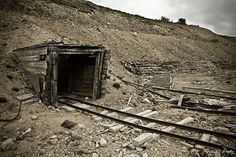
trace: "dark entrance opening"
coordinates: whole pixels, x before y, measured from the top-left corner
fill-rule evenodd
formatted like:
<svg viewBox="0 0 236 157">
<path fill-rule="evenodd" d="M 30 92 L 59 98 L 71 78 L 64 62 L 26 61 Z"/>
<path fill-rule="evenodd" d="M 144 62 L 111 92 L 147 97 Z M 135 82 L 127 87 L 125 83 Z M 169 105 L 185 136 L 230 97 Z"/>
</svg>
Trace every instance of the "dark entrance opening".
<svg viewBox="0 0 236 157">
<path fill-rule="evenodd" d="M 93 97 L 94 91 L 95 78 L 96 60 L 96 55 L 94 54 L 59 54 L 58 57 L 58 83 L 57 85 L 58 95 L 71 94 L 82 96 Z"/>
</svg>

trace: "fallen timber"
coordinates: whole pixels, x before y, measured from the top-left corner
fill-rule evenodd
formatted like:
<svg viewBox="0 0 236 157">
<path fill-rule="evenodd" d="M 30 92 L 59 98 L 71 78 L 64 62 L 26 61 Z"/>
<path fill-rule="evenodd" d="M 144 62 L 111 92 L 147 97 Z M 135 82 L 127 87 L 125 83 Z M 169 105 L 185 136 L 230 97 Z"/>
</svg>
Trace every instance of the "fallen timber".
<svg viewBox="0 0 236 157">
<path fill-rule="evenodd" d="M 195 107 L 180 106 L 176 106 L 172 105 L 170 107 L 174 108 L 187 110 L 198 111 L 209 113 L 218 114 L 225 115 L 236 116 L 236 112 L 229 111 L 217 110 L 210 109 L 206 109 Z"/>
<path fill-rule="evenodd" d="M 169 89 L 162 87 L 155 86 L 147 87 L 131 82 L 125 80 L 121 80 L 125 83 L 132 86 L 142 88 L 144 90 L 146 90 L 152 93 L 159 95 L 164 98 L 169 99 L 170 99 L 172 98 L 168 96 L 161 93 L 157 91 L 152 90 L 155 89 L 160 90 L 173 92 L 178 93 L 193 94 L 198 95 L 202 95 L 215 97 L 224 98 L 232 100 L 236 100 L 236 97 L 227 96 L 223 96 L 219 95 L 211 94 L 203 92 L 195 92 L 182 90 L 170 89 Z"/>
<path fill-rule="evenodd" d="M 172 92 L 182 93 L 189 94 L 202 95 L 215 97 L 224 98 L 232 100 L 236 100 L 236 97 L 227 96 L 223 96 L 219 95 L 211 94 L 203 92 L 199 92 L 187 91 L 183 90 L 169 89 L 161 87 L 156 86 L 152 86 L 152 89 L 164 90 Z"/>
<path fill-rule="evenodd" d="M 236 149 L 225 146 L 224 146 L 217 144 L 204 141 L 197 139 L 176 134 L 147 127 L 133 123 L 122 120 L 117 118 L 102 114 L 98 112 L 93 111 L 88 109 L 73 105 L 73 103 L 59 100 L 58 102 L 65 104 L 69 106 L 80 110 L 86 112 L 99 116 L 116 121 L 117 122 L 124 124 L 140 129 L 153 133 L 160 134 L 164 135 L 183 140 L 190 142 L 194 142 L 194 143 L 206 146 L 223 150 L 228 149 L 226 150 L 230 150 L 236 152 Z M 231 134 L 228 134 L 206 130 L 198 128 L 191 127 L 168 122 L 150 118 L 144 117 L 129 113 L 102 106 L 87 102 L 82 101 L 74 98 L 69 98 L 69 99 L 86 104 L 91 106 L 100 108 L 105 109 L 110 111 L 119 113 L 133 117 L 135 117 L 139 119 L 144 120 L 151 122 L 155 122 L 160 124 L 169 125 L 190 130 L 199 132 L 208 133 L 212 135 L 223 137 L 225 138 L 236 139 L 236 136 Z"/>
<path fill-rule="evenodd" d="M 216 92 L 218 92 L 230 94 L 236 94 L 236 91 L 232 91 L 222 90 L 213 89 L 205 88 L 191 87 L 183 87 L 183 89 L 192 89 L 205 91 L 203 90 L 207 91 Z"/>
</svg>

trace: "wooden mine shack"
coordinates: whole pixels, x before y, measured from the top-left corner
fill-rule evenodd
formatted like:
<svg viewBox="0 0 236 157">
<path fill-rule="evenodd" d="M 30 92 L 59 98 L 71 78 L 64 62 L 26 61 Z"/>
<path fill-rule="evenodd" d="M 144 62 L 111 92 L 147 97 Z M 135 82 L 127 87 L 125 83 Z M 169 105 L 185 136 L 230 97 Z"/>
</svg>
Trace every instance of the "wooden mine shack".
<svg viewBox="0 0 236 157">
<path fill-rule="evenodd" d="M 102 97 L 105 93 L 105 88 L 106 78 L 108 66 L 108 62 L 110 58 L 110 51 L 104 47 L 100 46 L 89 46 L 69 45 L 61 43 L 55 43 L 51 44 L 42 44 L 18 49 L 13 51 L 15 56 L 25 73 L 25 76 L 29 79 L 32 84 L 34 88 L 36 93 L 44 103 L 51 105 L 57 105 L 57 97 L 61 95 L 76 95 L 84 97 L 89 97 L 93 99 L 97 99 Z"/>
</svg>

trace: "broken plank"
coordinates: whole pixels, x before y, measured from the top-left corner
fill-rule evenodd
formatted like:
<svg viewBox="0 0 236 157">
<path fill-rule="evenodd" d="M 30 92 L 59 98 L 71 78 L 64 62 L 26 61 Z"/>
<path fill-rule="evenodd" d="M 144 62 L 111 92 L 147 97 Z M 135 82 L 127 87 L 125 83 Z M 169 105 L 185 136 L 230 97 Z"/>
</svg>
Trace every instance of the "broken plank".
<svg viewBox="0 0 236 157">
<path fill-rule="evenodd" d="M 211 135 L 209 134 L 205 134 L 205 133 L 201 136 L 201 140 L 207 142 L 209 142 L 210 138 Z M 200 149 L 204 149 L 204 146 L 200 145 L 196 145 L 195 148 Z"/>
<path fill-rule="evenodd" d="M 188 117 L 176 123 L 177 124 L 184 125 L 189 123 L 194 122 L 194 118 L 190 117 Z M 162 129 L 162 131 L 170 132 L 174 130 L 175 128 L 176 127 L 168 126 L 170 127 L 166 127 L 165 129 Z"/>
<path fill-rule="evenodd" d="M 184 95 L 180 95 L 180 96 L 177 106 L 181 106 L 182 104 L 182 100 L 183 102 Z"/>
<path fill-rule="evenodd" d="M 109 112 L 105 110 L 100 113 L 103 114 L 113 117 L 116 117 L 117 115 L 117 113 L 115 112 L 107 113 Z M 118 111 L 126 112 L 132 109 L 132 107 L 128 107 L 120 110 Z M 97 122 L 102 120 L 104 118 L 97 116 L 93 119 L 95 119 L 96 122 L 97 120 Z"/>
<path fill-rule="evenodd" d="M 134 139 L 133 140 L 133 145 L 138 146 L 142 145 L 143 144 L 148 141 L 151 141 L 159 137 L 160 135 L 158 134 L 148 133 L 144 133 Z M 194 118 L 190 117 L 186 118 L 176 123 L 179 124 L 183 125 L 189 123 L 190 123 L 194 121 Z M 163 131 L 170 132 L 174 130 L 176 128 L 174 127 L 168 127 L 164 129 L 161 130 Z"/>
<path fill-rule="evenodd" d="M 16 97 L 18 100 L 23 101 L 33 98 L 35 96 L 31 93 L 26 94 L 22 95 Z"/>
<path fill-rule="evenodd" d="M 113 125 L 112 123 L 110 129 L 114 129 L 115 130 L 119 128 L 121 129 L 121 128 L 125 126 L 125 125 L 117 123 L 113 123 Z M 135 114 L 140 116 L 153 112 L 151 110 L 146 110 L 137 114 Z M 133 119 L 136 119 L 132 117 L 126 117 L 126 118 L 122 120 L 127 121 L 128 121 L 128 122 Z"/>
<path fill-rule="evenodd" d="M 118 131 L 122 128 L 126 126 L 123 124 L 118 124 L 118 125 L 111 127 L 110 130 L 114 132 Z M 123 120 L 131 123 L 135 123 L 139 121 L 139 119 L 133 118 L 131 117 L 127 117 L 127 118 Z M 149 112 L 145 114 L 140 115 L 140 114 L 139 112 L 139 116 L 148 117 L 152 116 L 153 115 L 159 113 L 156 111 L 151 111 L 153 112 Z"/>
<path fill-rule="evenodd" d="M 170 89 L 165 88 L 163 89 L 163 87 L 153 86 L 151 87 L 154 89 L 163 90 L 164 90 L 172 92 L 182 93 L 189 94 L 202 95 L 216 97 L 229 99 L 234 100 L 236 100 L 236 97 L 233 97 L 225 95 L 219 95 L 213 94 L 202 92 L 185 91 L 185 90 Z"/>
<path fill-rule="evenodd" d="M 191 87 L 183 87 L 183 89 L 191 89 L 202 90 L 214 92 L 219 92 L 231 94 L 236 94 L 236 91 L 234 91 L 223 90 L 215 89 L 205 88 Z"/>
<path fill-rule="evenodd" d="M 73 104 L 74 106 L 79 107 L 85 109 L 91 108 L 90 107 L 90 106 L 85 104 L 77 103 Z"/>
<path fill-rule="evenodd" d="M 144 126 L 150 128 L 154 128 L 156 125 L 156 123 L 151 122 L 146 125 Z M 136 129 L 137 131 L 141 131 L 141 129 Z"/>
</svg>

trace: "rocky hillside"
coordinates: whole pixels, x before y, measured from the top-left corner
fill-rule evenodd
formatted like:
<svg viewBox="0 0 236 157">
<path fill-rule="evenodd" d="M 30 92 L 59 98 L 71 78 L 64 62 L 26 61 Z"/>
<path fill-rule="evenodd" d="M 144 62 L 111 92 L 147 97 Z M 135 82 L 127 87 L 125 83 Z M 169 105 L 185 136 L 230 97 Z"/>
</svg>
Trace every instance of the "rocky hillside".
<svg viewBox="0 0 236 157">
<path fill-rule="evenodd" d="M 70 43 L 91 44 L 101 44 L 111 49 L 114 61 L 126 60 L 130 59 L 135 60 L 141 59 L 160 61 L 191 61 L 208 60 L 213 62 L 226 63 L 230 64 L 236 60 L 236 40 L 233 38 L 220 36 L 208 30 L 198 26 L 167 23 L 156 20 L 147 19 L 139 16 L 132 15 L 102 7 L 82 0 L 65 0 L 61 1 L 57 0 L 51 0 L 31 1 L 33 0 L 15 1 L 1 0 L 0 14 L 1 42 L 1 55 L 8 53 L 17 48 L 52 40 L 57 41 L 62 41 Z"/>
</svg>

